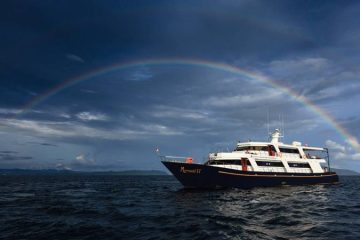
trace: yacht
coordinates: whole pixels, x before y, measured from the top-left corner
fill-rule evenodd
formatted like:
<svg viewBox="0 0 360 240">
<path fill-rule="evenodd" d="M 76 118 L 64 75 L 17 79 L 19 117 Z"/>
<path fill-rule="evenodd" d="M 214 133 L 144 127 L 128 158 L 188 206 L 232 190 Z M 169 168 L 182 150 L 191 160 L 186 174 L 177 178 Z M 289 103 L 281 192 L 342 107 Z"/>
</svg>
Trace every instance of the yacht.
<svg viewBox="0 0 360 240">
<path fill-rule="evenodd" d="M 229 187 L 240 188 L 265 187 L 287 185 L 328 184 L 335 183 L 339 181 L 338 175 L 331 170 L 329 153 L 327 148 L 313 147 L 308 146 L 296 141 L 291 144 L 285 144 L 279 141 L 282 136 L 279 130 L 275 129 L 270 135 L 270 140 L 267 142 L 258 142 L 252 141 L 242 142 L 238 142 L 235 149 L 229 152 L 221 152 L 209 153 L 208 158 L 204 163 L 196 163 L 192 157 L 186 157 L 160 156 L 162 162 L 167 168 L 180 182 L 186 188 L 225 188 Z"/>
</svg>

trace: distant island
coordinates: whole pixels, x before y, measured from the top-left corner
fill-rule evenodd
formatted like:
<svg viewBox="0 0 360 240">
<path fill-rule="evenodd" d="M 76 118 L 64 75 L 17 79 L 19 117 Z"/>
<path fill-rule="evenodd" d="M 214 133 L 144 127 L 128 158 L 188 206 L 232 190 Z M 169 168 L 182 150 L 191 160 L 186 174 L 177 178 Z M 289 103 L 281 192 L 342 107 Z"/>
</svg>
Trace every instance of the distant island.
<svg viewBox="0 0 360 240">
<path fill-rule="evenodd" d="M 128 170 L 124 171 L 111 171 L 93 172 L 84 172 L 89 174 L 108 175 L 169 175 L 169 174 L 163 171 L 157 170 Z M 83 171 L 82 173 L 84 173 Z"/>
<path fill-rule="evenodd" d="M 331 171 L 335 171 L 339 176 L 355 176 L 360 175 L 360 173 L 352 170 L 345 169 L 341 169 L 331 168 Z"/>
<path fill-rule="evenodd" d="M 114 171 L 79 171 L 67 170 L 45 169 L 40 170 L 26 169 L 0 169 L 0 175 L 47 175 L 66 174 L 99 175 L 133 175 L 137 176 L 150 175 L 169 175 L 166 172 L 158 170 L 136 170 Z"/>
</svg>

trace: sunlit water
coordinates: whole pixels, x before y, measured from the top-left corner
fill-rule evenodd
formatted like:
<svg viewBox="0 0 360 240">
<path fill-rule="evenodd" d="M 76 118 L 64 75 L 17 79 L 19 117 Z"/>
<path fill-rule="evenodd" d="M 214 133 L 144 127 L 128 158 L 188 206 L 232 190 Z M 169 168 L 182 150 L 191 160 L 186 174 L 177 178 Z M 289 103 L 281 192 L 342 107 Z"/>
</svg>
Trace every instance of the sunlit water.
<svg viewBox="0 0 360 240">
<path fill-rule="evenodd" d="M 180 184 L 171 176 L 106 176 L 63 175 L 59 176 L 0 176 L 0 239 L 290 239 L 360 239 L 360 177 L 340 177 L 341 184 L 324 186 L 320 185 L 291 187 L 261 188 L 246 190 L 235 189 L 206 191 L 195 191 L 183 190 Z"/>
</svg>

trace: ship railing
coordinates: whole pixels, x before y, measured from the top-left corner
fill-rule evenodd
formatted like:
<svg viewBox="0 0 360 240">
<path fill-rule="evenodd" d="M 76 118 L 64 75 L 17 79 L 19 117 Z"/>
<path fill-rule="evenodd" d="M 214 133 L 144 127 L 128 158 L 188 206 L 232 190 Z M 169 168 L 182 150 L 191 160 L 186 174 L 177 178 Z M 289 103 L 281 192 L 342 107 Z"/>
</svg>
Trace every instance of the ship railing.
<svg viewBox="0 0 360 240">
<path fill-rule="evenodd" d="M 264 167 L 259 169 L 261 170 L 259 171 L 264 172 L 269 172 L 274 173 L 281 172 L 285 172 L 285 169 L 281 169 L 280 167 L 276 168 L 277 169 L 270 167 Z"/>
<path fill-rule="evenodd" d="M 303 168 L 305 169 L 299 168 L 297 169 L 292 169 L 291 172 L 296 173 L 311 173 L 311 170 L 309 169 Z"/>
<path fill-rule="evenodd" d="M 254 152 L 250 151 L 251 155 L 253 156 L 257 156 L 268 157 L 269 156 L 268 152 L 264 151 L 258 151 Z"/>
<path fill-rule="evenodd" d="M 300 158 L 299 154 L 289 153 L 280 153 L 282 154 L 277 154 L 278 157 L 281 157 L 289 159 L 298 159 Z M 253 151 L 249 150 L 248 153 L 249 153 L 253 156 L 252 157 L 260 156 L 261 157 L 269 157 L 269 153 L 266 151 Z"/>
<path fill-rule="evenodd" d="M 159 156 L 162 161 L 180 162 L 188 162 L 189 160 L 190 158 L 192 162 L 192 158 L 191 157 L 175 156 L 169 156 L 161 155 Z"/>
<path fill-rule="evenodd" d="M 284 169 L 277 168 L 277 169 L 270 167 L 265 167 L 260 169 L 262 170 L 260 171 L 265 172 L 273 172 L 271 173 L 278 172 L 288 172 Z M 304 169 L 306 168 L 302 169 L 300 168 L 298 169 L 291 169 L 290 173 L 311 173 L 311 170 L 309 169 Z"/>
</svg>

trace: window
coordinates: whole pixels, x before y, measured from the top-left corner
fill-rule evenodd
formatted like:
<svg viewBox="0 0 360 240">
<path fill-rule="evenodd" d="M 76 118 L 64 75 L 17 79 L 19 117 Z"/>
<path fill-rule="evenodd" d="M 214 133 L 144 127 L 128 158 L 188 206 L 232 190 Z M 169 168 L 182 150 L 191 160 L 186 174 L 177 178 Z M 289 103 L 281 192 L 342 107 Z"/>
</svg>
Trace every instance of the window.
<svg viewBox="0 0 360 240">
<path fill-rule="evenodd" d="M 234 150 L 237 151 L 243 151 L 250 150 L 250 147 L 248 146 L 244 147 L 238 147 Z"/>
<path fill-rule="evenodd" d="M 256 161 L 257 165 L 260 166 L 264 166 L 279 167 L 284 167 L 282 162 L 277 162 L 261 161 Z"/>
<path fill-rule="evenodd" d="M 233 150 L 236 151 L 243 151 L 243 148 L 241 147 L 237 147 Z"/>
<path fill-rule="evenodd" d="M 234 150 L 237 151 L 250 151 L 248 150 L 252 151 L 250 150 L 255 151 L 268 151 L 268 147 L 266 146 L 246 146 L 242 147 L 238 147 Z"/>
<path fill-rule="evenodd" d="M 299 153 L 298 149 L 294 149 L 284 148 L 279 148 L 280 150 L 280 152 L 284 153 L 288 153 L 299 154 Z"/>
<path fill-rule="evenodd" d="M 289 167 L 300 168 L 310 168 L 310 165 L 307 163 L 288 163 Z"/>
<path fill-rule="evenodd" d="M 307 158 L 320 159 L 327 159 L 327 154 L 325 150 L 315 150 L 307 149 L 303 149 L 304 152 Z"/>
<path fill-rule="evenodd" d="M 209 161 L 208 161 L 207 165 L 241 165 L 241 160 L 211 160 Z M 247 165 L 251 166 L 250 162 L 251 161 L 247 160 Z"/>
</svg>

